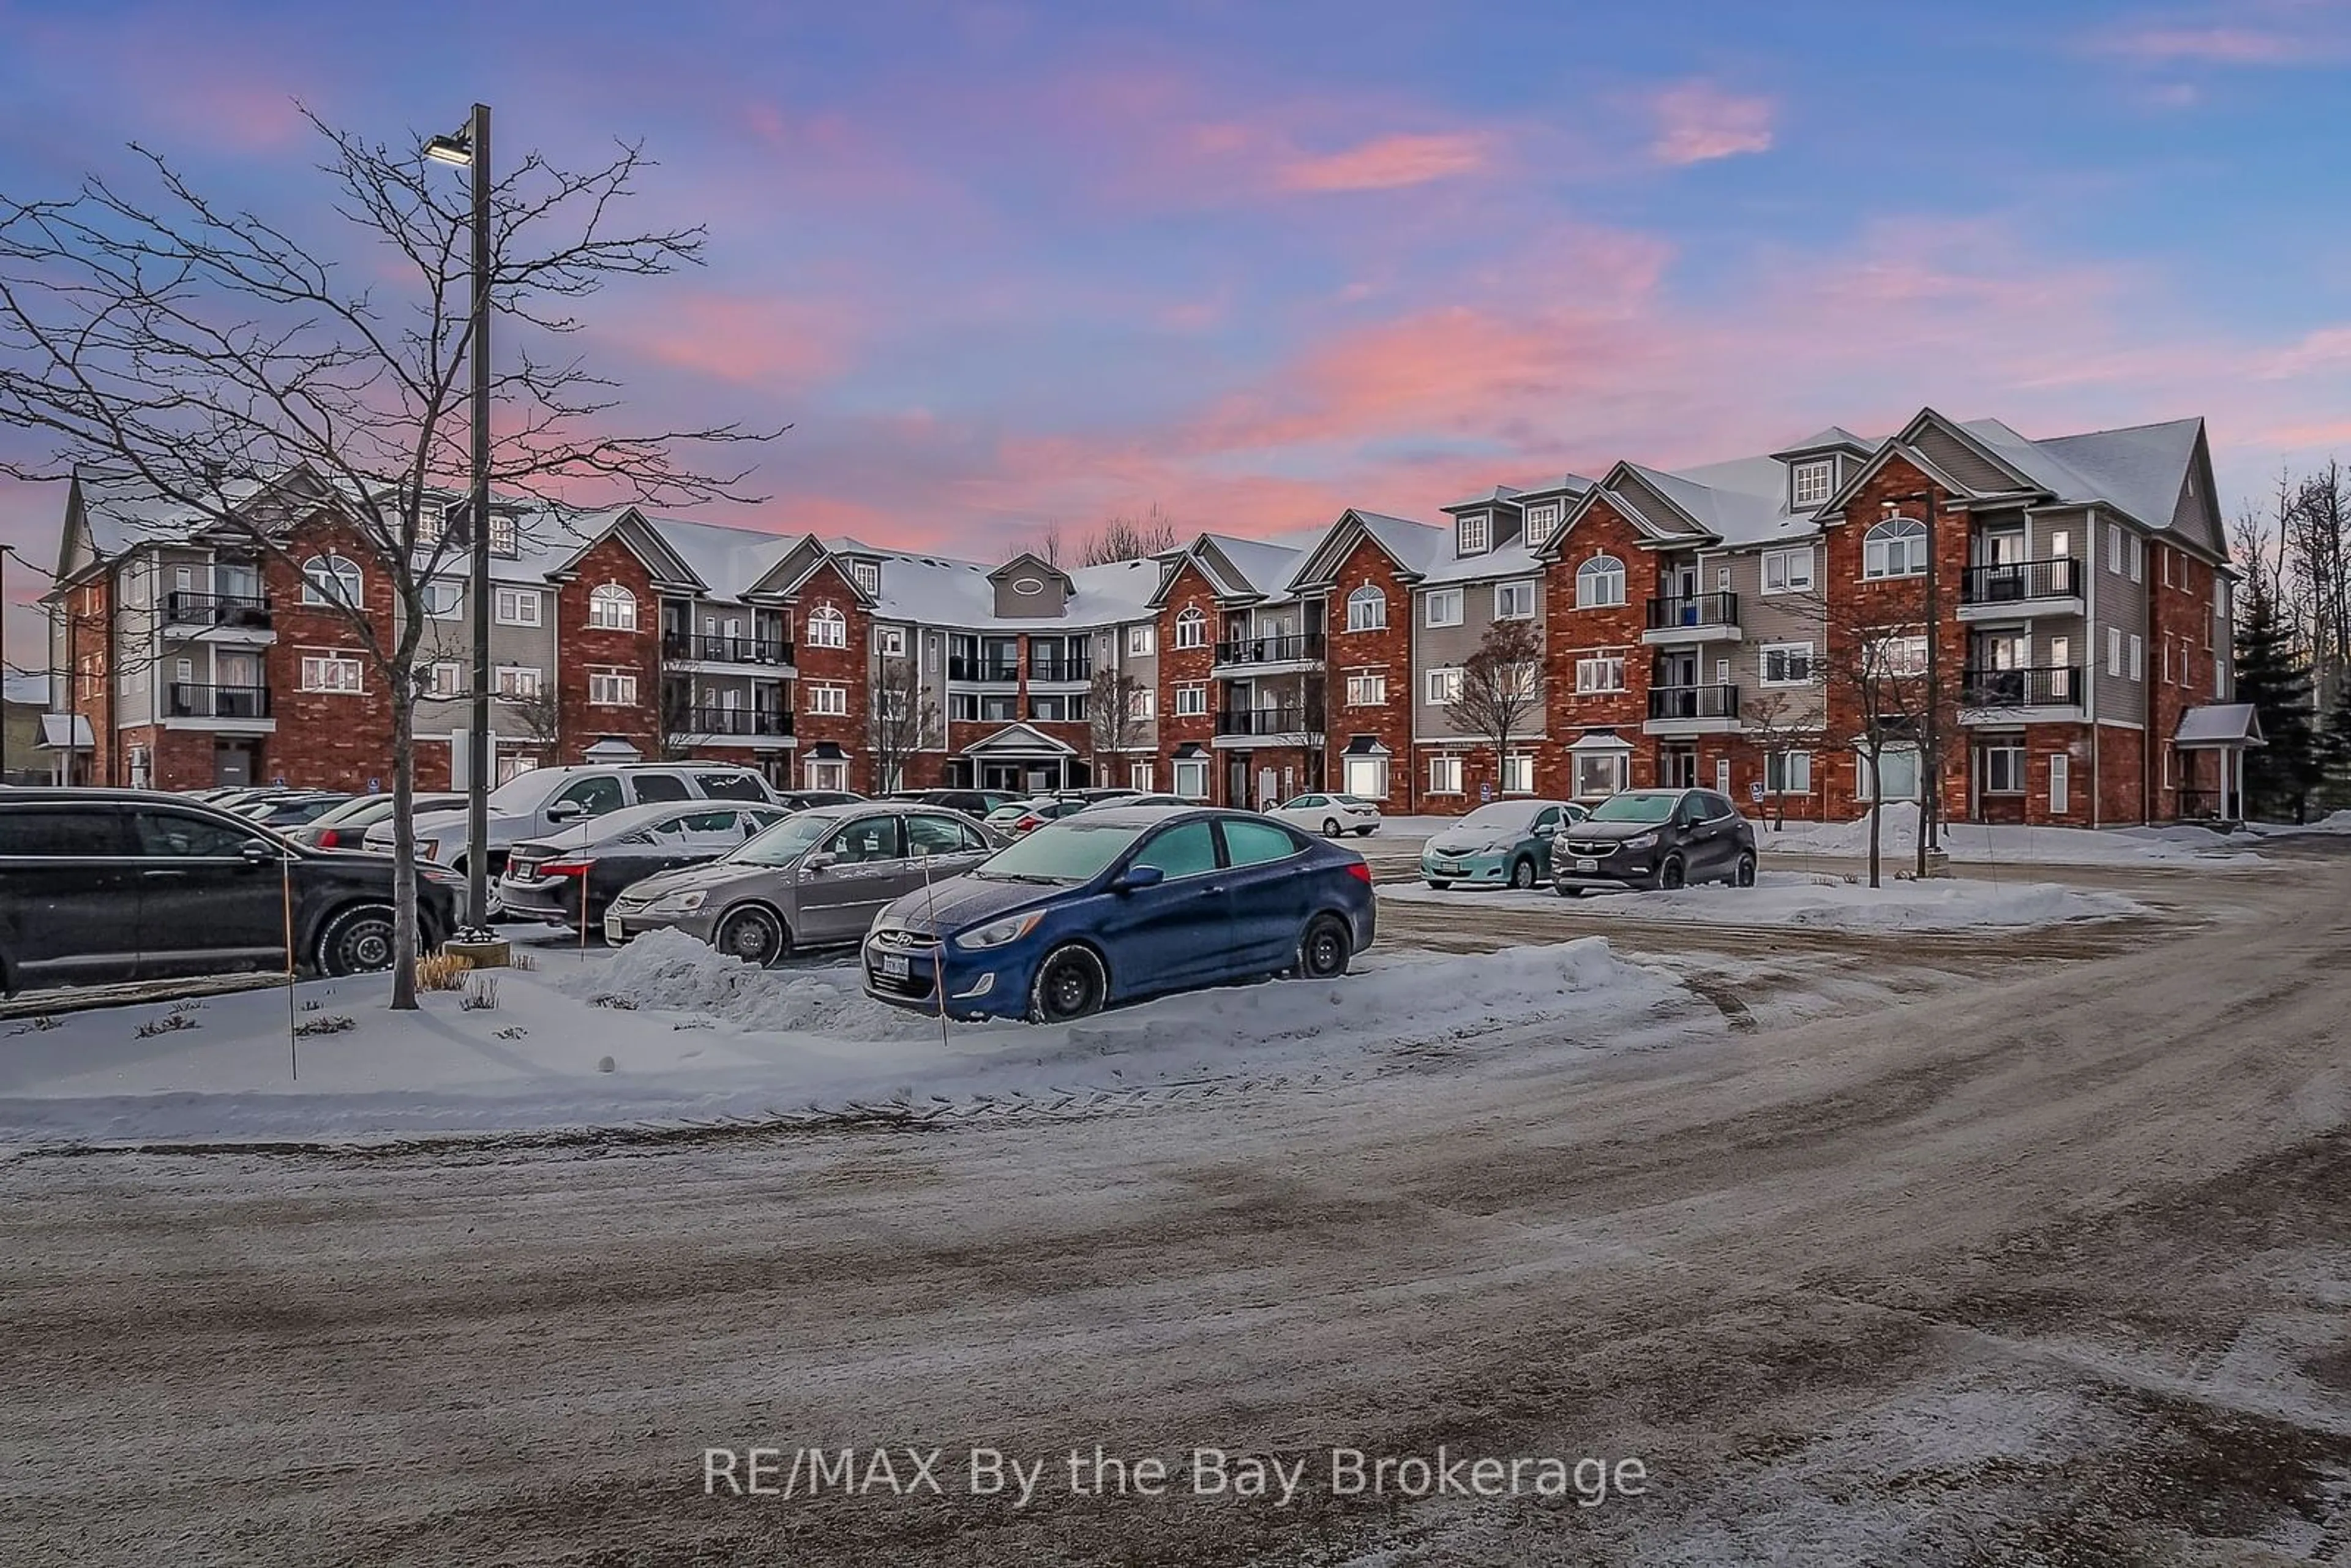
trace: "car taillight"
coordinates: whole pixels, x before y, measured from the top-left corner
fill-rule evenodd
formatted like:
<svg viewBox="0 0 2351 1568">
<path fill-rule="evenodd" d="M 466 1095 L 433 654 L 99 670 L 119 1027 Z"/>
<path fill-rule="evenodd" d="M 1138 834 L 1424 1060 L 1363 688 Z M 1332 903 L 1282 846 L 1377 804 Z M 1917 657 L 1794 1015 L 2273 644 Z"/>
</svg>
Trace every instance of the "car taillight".
<svg viewBox="0 0 2351 1568">
<path fill-rule="evenodd" d="M 583 876 L 589 873 L 593 862 L 584 860 L 543 862 L 538 870 L 540 876 Z"/>
<path fill-rule="evenodd" d="M 1374 882 L 1371 869 L 1367 862 L 1359 860 L 1349 864 L 1346 869 L 1349 874 L 1368 886 Z"/>
<path fill-rule="evenodd" d="M 327 848 L 338 847 L 340 841 L 339 832 L 334 828 L 320 829 L 315 847 Z"/>
<path fill-rule="evenodd" d="M 1023 832 L 1032 831 L 1037 827 L 1042 825 L 1044 819 L 1032 813 L 1022 817 L 1015 822 L 1013 831 Z"/>
</svg>

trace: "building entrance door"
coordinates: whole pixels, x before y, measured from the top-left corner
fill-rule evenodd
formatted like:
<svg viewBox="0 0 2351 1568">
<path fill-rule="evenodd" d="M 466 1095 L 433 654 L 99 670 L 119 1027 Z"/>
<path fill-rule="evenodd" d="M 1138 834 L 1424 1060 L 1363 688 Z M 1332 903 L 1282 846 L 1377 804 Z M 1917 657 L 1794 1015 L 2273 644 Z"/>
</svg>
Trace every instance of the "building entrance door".
<svg viewBox="0 0 2351 1568">
<path fill-rule="evenodd" d="M 1660 749 L 1660 787 L 1673 789 L 1696 788 L 1698 773 L 1697 753 L 1694 747 L 1686 745 L 1668 745 Z"/>
</svg>

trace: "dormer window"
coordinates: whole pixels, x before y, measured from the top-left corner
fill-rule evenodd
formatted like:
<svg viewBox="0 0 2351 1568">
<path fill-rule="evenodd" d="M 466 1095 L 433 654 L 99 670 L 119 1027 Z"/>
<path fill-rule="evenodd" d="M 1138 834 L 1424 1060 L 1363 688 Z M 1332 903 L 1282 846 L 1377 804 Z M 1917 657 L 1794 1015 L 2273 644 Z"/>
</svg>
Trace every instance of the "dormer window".
<svg viewBox="0 0 2351 1568">
<path fill-rule="evenodd" d="M 878 592 L 879 574 L 880 569 L 878 561 L 862 560 L 852 563 L 852 578 L 861 591 L 870 596 Z"/>
<path fill-rule="evenodd" d="M 417 544 L 423 549 L 437 546 L 444 537 L 447 527 L 446 507 L 441 503 L 426 501 L 420 504 L 417 521 Z"/>
<path fill-rule="evenodd" d="M 1490 532 L 1490 514 L 1480 512 L 1461 517 L 1458 523 L 1458 556 L 1466 557 L 1485 553 L 1489 549 Z"/>
<path fill-rule="evenodd" d="M 1562 517 L 1562 506 L 1554 502 L 1530 507 L 1525 513 L 1525 538 L 1529 546 L 1538 546 L 1545 542 L 1558 526 Z"/>
<path fill-rule="evenodd" d="M 1826 502 L 1834 489 L 1835 463 L 1834 459 L 1824 458 L 1799 462 L 1792 466 L 1792 493 L 1794 506 L 1800 507 L 1817 507 Z"/>
</svg>

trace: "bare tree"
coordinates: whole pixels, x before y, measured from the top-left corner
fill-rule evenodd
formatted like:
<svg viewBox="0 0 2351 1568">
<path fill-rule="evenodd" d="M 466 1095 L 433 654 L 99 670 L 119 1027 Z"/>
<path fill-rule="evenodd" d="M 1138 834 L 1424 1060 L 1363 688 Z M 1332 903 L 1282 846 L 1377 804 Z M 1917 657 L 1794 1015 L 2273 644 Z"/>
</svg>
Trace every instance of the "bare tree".
<svg viewBox="0 0 2351 1568">
<path fill-rule="evenodd" d="M 925 693 L 917 661 L 909 653 L 883 656 L 871 695 L 868 720 L 868 743 L 874 763 L 877 792 L 904 788 L 904 767 L 940 729 L 937 704 Z"/>
<path fill-rule="evenodd" d="M 1045 521 L 1037 528 L 1027 549 L 1048 564 L 1058 568 L 1063 566 L 1067 549 L 1063 528 L 1059 519 Z"/>
<path fill-rule="evenodd" d="M 1956 733 L 1960 682 L 1929 683 L 1925 649 L 1929 629 L 1924 621 L 1878 622 L 1868 609 L 1840 601 L 1819 609 L 1828 656 L 1817 664 L 1833 708 L 1853 714 L 1855 728 L 1850 738 L 1865 762 L 1871 785 L 1869 842 L 1870 886 L 1881 886 L 1884 762 L 1887 753 L 1898 749 L 1915 752 L 1919 771 L 1920 817 L 1917 852 L 1923 869 L 1926 818 L 1941 788 L 1940 768 L 1928 742 L 1935 732 Z"/>
<path fill-rule="evenodd" d="M 472 420 L 492 422 L 491 491 L 549 508 L 589 487 L 652 506 L 743 498 L 744 475 L 701 472 L 673 455 L 680 446 L 767 440 L 732 423 L 636 435 L 602 434 L 618 392 L 561 347 L 580 303 L 616 278 L 657 277 L 701 261 L 701 228 L 627 230 L 619 213 L 646 164 L 639 148 L 624 145 L 601 166 L 568 172 L 532 153 L 496 181 L 488 287 L 502 320 L 491 410 L 474 409 L 465 372 L 470 352 L 470 202 L 409 141 L 387 148 L 310 118 L 326 144 L 327 211 L 351 248 L 347 263 L 262 217 L 212 202 L 156 153 L 136 148 L 154 189 L 139 196 L 94 177 L 64 200 L 0 200 L 0 420 L 47 437 L 45 457 L 0 460 L 0 474 L 21 479 L 78 478 L 89 501 L 119 507 L 127 527 L 152 526 L 159 502 L 178 535 L 193 526 L 300 570 L 298 537 L 323 525 L 351 542 L 392 591 L 390 623 L 362 602 L 336 604 L 392 697 L 398 937 L 402 952 L 418 946 L 413 831 L 414 671 L 424 625 L 423 588 L 491 518 L 426 529 L 439 497 L 465 490 Z M 394 965 L 392 1007 L 415 1006 L 411 965 Z"/>
<path fill-rule="evenodd" d="M 1104 784 L 1101 759 L 1106 753 L 1114 757 L 1134 744 L 1140 733 L 1143 721 L 1134 713 L 1134 699 L 1144 689 L 1141 683 L 1123 670 L 1106 666 L 1094 671 L 1087 695 L 1090 747 L 1089 765 L 1094 785 Z"/>
<path fill-rule="evenodd" d="M 1494 621 L 1481 636 L 1478 648 L 1463 662 L 1458 690 L 1444 710 L 1458 728 L 1494 742 L 1498 787 L 1506 784 L 1511 740 L 1541 708 L 1542 640 L 1534 622 L 1526 618 Z"/>
<path fill-rule="evenodd" d="M 1779 761 L 1782 786 L 1787 781 L 1787 757 L 1807 751 L 1822 728 L 1823 715 L 1818 702 L 1802 695 L 1810 688 L 1762 687 L 1741 702 L 1740 716 L 1754 746 L 1764 758 L 1766 794 L 1771 801 L 1774 828 L 1784 829 L 1787 790 L 1769 788 L 1773 761 Z"/>
<path fill-rule="evenodd" d="M 705 725 L 708 722 L 698 706 L 691 682 L 684 679 L 668 679 L 662 682 L 657 702 L 657 741 L 662 759 L 674 761 L 686 759 L 705 738 Z"/>
<path fill-rule="evenodd" d="M 1081 538 L 1078 549 L 1078 565 L 1100 565 L 1144 558 L 1175 549 L 1179 541 L 1175 519 L 1155 501 L 1139 519 L 1124 514 L 1114 514 Z"/>
</svg>

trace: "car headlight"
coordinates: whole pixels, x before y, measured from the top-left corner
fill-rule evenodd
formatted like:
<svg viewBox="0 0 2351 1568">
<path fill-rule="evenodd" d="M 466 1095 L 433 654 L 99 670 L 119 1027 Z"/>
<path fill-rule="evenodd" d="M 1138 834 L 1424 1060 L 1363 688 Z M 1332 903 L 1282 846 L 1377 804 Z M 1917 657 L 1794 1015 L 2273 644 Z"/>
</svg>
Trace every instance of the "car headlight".
<svg viewBox="0 0 2351 1568">
<path fill-rule="evenodd" d="M 430 839 L 416 841 L 413 847 L 414 854 L 421 860 L 430 861 L 437 860 L 438 841 Z"/>
<path fill-rule="evenodd" d="M 1627 850 L 1636 851 L 1653 848 L 1658 843 L 1658 835 L 1654 831 L 1635 836 L 1623 841 L 1621 847 Z"/>
<path fill-rule="evenodd" d="M 1043 911 L 1035 911 L 998 921 L 957 935 L 954 939 L 956 946 L 967 950 L 980 951 L 999 947 L 1018 940 L 1033 930 L 1043 917 Z"/>
<path fill-rule="evenodd" d="M 664 894 L 649 906 L 651 912 L 667 914 L 688 914 L 698 910 L 707 899 L 706 891 L 696 889 Z"/>
</svg>

